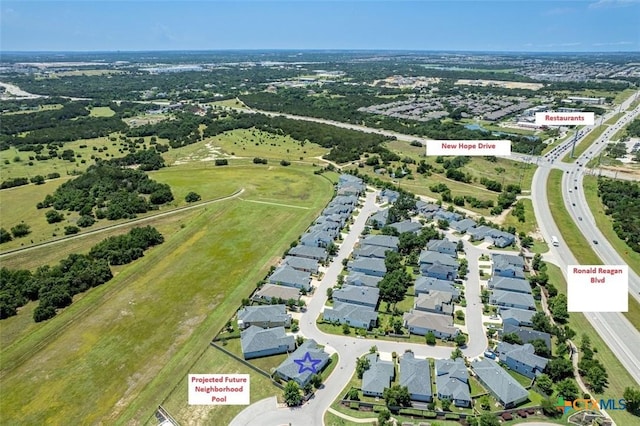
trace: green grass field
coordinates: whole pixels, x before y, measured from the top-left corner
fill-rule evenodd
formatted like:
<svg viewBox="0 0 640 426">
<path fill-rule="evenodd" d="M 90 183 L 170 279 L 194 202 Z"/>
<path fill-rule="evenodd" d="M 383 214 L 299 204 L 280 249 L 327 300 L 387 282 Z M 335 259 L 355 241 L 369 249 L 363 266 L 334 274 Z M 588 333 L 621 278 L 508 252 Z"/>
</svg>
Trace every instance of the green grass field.
<svg viewBox="0 0 640 426">
<path fill-rule="evenodd" d="M 620 113 L 617 113 L 605 122 L 605 124 L 610 125 L 612 125 L 616 123 L 624 114 L 623 112 L 618 112 Z"/>
<path fill-rule="evenodd" d="M 605 131 L 608 126 L 606 125 L 600 125 L 589 133 L 580 143 L 576 145 L 573 157 L 572 159 L 571 154 L 571 149 L 562 159 L 562 161 L 568 163 L 572 163 L 586 151 L 587 151 L 599 136 Z"/>
<path fill-rule="evenodd" d="M 173 167 L 157 172 L 158 179 L 171 183 L 176 193 L 199 189 L 200 184 L 221 179 L 230 180 L 246 188 L 244 199 L 274 199 L 283 204 L 309 207 L 305 209 L 253 203 L 238 199 L 230 200 L 189 211 L 178 221 L 164 227 L 165 243 L 151 250 L 142 259 L 117 269 L 113 280 L 84 294 L 52 320 L 34 325 L 26 331 L 13 330 L 12 344 L 3 348 L 1 374 L 3 397 L 0 403 L 3 420 L 6 424 L 81 423 L 143 423 L 152 416 L 155 409 L 184 379 L 208 349 L 208 343 L 231 316 L 243 298 L 250 294 L 256 283 L 289 245 L 307 226 L 330 197 L 332 189 L 326 180 L 311 173 L 311 169 L 289 167 L 256 173 L 253 165 L 247 181 L 241 181 L 241 167 L 208 169 L 199 173 L 192 169 Z M 183 176 L 187 174 L 191 178 L 187 184 Z"/>
<path fill-rule="evenodd" d="M 114 115 L 115 115 L 115 113 L 111 108 L 107 106 L 108 107 L 94 107 L 90 109 L 90 116 L 93 117 L 110 117 Z"/>
<path fill-rule="evenodd" d="M 564 205 L 561 188 L 562 174 L 562 170 L 552 170 L 547 183 L 547 189 L 549 204 L 549 208 L 551 211 L 555 222 L 562 231 L 562 237 L 579 263 L 585 265 L 597 265 L 602 264 L 602 262 L 571 218 Z M 640 329 L 640 305 L 634 298 L 629 297 L 628 312 L 624 313 L 625 317 L 638 329 Z"/>
<path fill-rule="evenodd" d="M 538 229 L 537 222 L 535 217 L 531 199 L 524 198 L 519 200 L 524 206 L 525 218 L 525 222 L 520 222 L 517 217 L 510 213 L 506 216 L 505 220 L 502 225 L 505 226 L 513 226 L 517 229 L 518 233 L 523 232 L 528 235 L 537 231 Z"/>
</svg>

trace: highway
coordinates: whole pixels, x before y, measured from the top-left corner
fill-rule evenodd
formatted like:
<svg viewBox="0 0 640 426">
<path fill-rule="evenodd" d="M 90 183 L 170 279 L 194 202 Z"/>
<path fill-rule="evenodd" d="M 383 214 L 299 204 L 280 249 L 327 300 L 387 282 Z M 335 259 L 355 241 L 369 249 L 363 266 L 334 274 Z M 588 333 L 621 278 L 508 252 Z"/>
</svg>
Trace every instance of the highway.
<svg viewBox="0 0 640 426">
<path fill-rule="evenodd" d="M 567 265 L 578 263 L 562 238 L 562 234 L 555 223 L 549 209 L 546 187 L 550 170 L 557 167 L 564 170 L 562 189 L 566 207 L 580 230 L 589 241 L 597 240 L 598 244 L 591 245 L 605 264 L 626 264 L 596 227 L 593 216 L 586 202 L 582 182 L 586 161 L 599 153 L 607 145 L 603 142 L 615 131 L 639 113 L 637 109 L 627 112 L 619 121 L 594 142 L 590 150 L 586 152 L 573 163 L 562 163 L 561 167 L 548 163 L 545 158 L 540 161 L 532 183 L 532 201 L 539 228 L 546 240 L 550 242 L 552 234 L 557 236 L 560 242 L 559 247 L 551 247 L 549 253 L 544 258 L 560 267 L 566 280 Z M 640 342 L 640 332 L 620 313 L 585 313 L 585 316 L 636 382 L 640 384 L 640 352 L 636 350 Z M 637 274 L 630 270 L 629 289 L 634 298 L 638 299 L 640 287 Z M 625 104 L 631 103 L 631 97 Z"/>
</svg>

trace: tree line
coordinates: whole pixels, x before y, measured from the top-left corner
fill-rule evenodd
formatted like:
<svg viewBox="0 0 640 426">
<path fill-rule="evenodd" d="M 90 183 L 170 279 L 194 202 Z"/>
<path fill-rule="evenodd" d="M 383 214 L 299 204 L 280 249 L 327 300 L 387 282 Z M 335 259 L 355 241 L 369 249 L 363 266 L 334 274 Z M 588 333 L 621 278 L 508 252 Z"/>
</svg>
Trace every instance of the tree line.
<svg viewBox="0 0 640 426">
<path fill-rule="evenodd" d="M 613 222 L 612 226 L 618 237 L 624 241 L 634 252 L 640 252 L 640 185 L 634 182 L 617 180 L 605 178 L 599 178 L 598 183 L 598 194 L 602 201 L 605 207 L 605 214 L 610 215 Z"/>
<path fill-rule="evenodd" d="M 39 322 L 52 318 L 58 310 L 70 305 L 74 295 L 78 294 L 109 281 L 113 276 L 110 265 L 126 264 L 142 256 L 145 250 L 163 242 L 164 238 L 155 228 L 149 226 L 142 228 L 133 228 L 129 233 L 119 236 L 110 237 L 94 246 L 88 254 L 71 254 L 54 266 L 45 265 L 32 272 L 28 270 L 0 268 L 0 320 L 17 314 L 17 309 L 31 301 L 40 300 L 33 314 L 34 321 Z"/>
</svg>

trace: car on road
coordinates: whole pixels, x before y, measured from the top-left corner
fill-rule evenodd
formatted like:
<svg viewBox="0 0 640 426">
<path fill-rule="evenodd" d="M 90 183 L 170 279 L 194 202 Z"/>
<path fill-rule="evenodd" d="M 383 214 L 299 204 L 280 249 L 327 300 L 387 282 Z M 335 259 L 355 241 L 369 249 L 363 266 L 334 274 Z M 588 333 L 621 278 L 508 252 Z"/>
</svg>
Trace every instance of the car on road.
<svg viewBox="0 0 640 426">
<path fill-rule="evenodd" d="M 579 221 L 582 221 L 582 217 L 578 217 Z"/>
<path fill-rule="evenodd" d="M 594 239 L 594 240 L 591 241 L 595 244 L 598 244 L 598 241 Z"/>
<path fill-rule="evenodd" d="M 574 203 L 572 203 L 572 206 L 576 206 L 576 204 Z"/>
</svg>

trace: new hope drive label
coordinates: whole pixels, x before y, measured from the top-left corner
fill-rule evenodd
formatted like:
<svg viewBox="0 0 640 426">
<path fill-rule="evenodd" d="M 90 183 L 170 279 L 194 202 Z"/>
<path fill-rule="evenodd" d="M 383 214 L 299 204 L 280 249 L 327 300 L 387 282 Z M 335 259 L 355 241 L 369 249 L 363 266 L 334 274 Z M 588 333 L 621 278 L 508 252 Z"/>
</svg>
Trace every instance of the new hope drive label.
<svg viewBox="0 0 640 426">
<path fill-rule="evenodd" d="M 567 273 L 568 283 L 567 308 L 568 312 L 628 312 L 628 265 L 569 265 Z"/>
<path fill-rule="evenodd" d="M 489 155 L 502 156 L 506 156 L 511 155 L 511 140 L 428 140 L 426 146 L 426 155 L 433 156 L 485 156 Z"/>
<path fill-rule="evenodd" d="M 539 112 L 535 114 L 535 124 L 539 126 L 558 125 L 593 125 L 595 121 L 593 112 Z"/>
<path fill-rule="evenodd" d="M 188 401 L 189 405 L 250 405 L 250 376 L 247 374 L 188 374 Z"/>
</svg>

